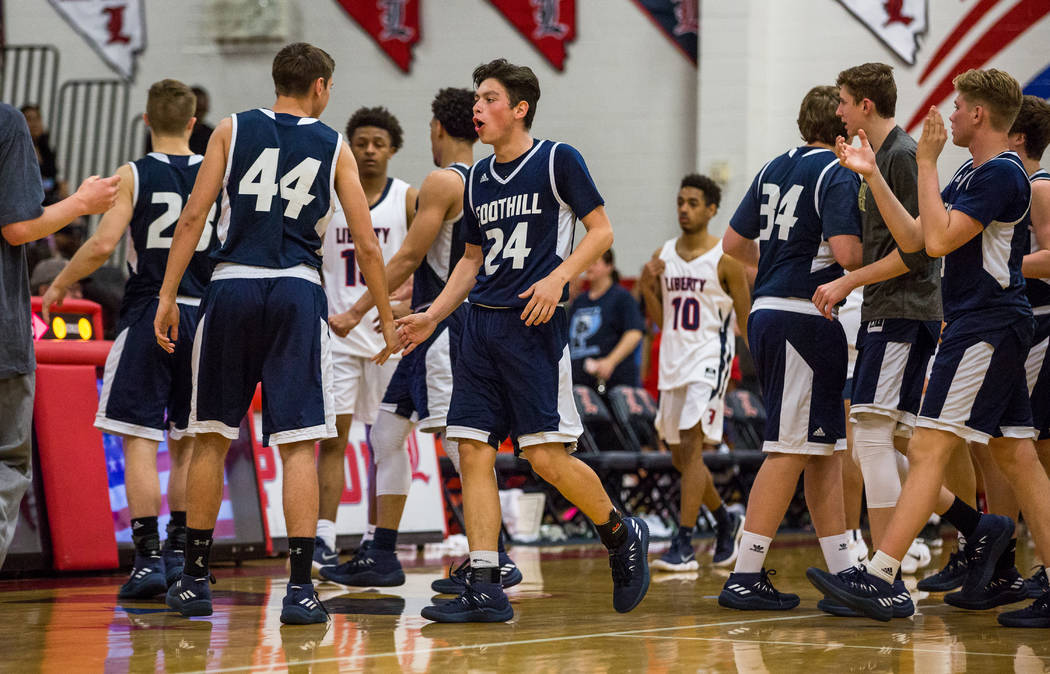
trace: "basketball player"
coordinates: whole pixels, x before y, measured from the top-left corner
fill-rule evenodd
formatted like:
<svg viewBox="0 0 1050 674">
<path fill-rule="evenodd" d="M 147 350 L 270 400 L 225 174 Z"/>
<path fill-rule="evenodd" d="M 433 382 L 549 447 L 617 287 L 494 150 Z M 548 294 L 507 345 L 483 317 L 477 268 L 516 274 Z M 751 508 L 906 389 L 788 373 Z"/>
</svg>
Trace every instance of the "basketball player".
<svg viewBox="0 0 1050 674">
<path fill-rule="evenodd" d="M 531 138 L 530 130 L 540 92 L 533 70 L 498 59 L 474 69 L 475 88 L 474 123 L 482 142 L 492 145 L 495 153 L 475 164 L 468 175 L 463 207 L 464 253 L 440 294 L 426 311 L 400 319 L 399 334 L 407 349 L 418 347 L 470 295 L 470 306 L 462 329 L 461 350 L 453 370 L 453 392 L 447 419 L 447 436 L 459 443 L 464 512 L 470 546 L 471 581 L 456 600 L 426 607 L 422 617 L 441 622 L 504 622 L 514 615 L 500 582 L 497 547 L 500 511 L 494 468 L 496 449 L 509 434 L 531 467 L 595 523 L 600 537 L 608 549 L 614 584 L 613 608 L 623 613 L 636 607 L 648 590 L 648 528 L 639 518 L 624 518 L 614 509 L 595 472 L 571 455 L 582 428 L 573 400 L 566 311 L 567 284 L 611 246 L 613 235 L 603 204 L 580 154 L 569 145 Z M 588 232 L 572 252 L 572 232 L 578 217 Z"/>
<path fill-rule="evenodd" d="M 325 51 L 305 43 L 294 43 L 277 52 L 272 69 L 277 99 L 272 109 L 254 109 L 225 118 L 213 133 L 193 191 L 176 228 L 154 324 L 157 341 L 171 353 L 179 339 L 176 289 L 203 230 L 208 209 L 222 190 L 223 207 L 218 226 L 221 246 L 212 256 L 218 262 L 202 300 L 194 345 L 193 388 L 189 430 L 198 434 L 187 480 L 187 562 L 181 578 L 168 589 L 167 604 L 185 616 L 212 614 L 208 564 L 214 524 L 221 504 L 223 464 L 231 440 L 239 437 L 239 428 L 260 378 L 263 385 L 263 443 L 279 446 L 283 467 L 283 505 L 288 530 L 291 574 L 280 617 L 283 623 L 324 623 L 328 615 L 315 593 L 310 578 L 318 509 L 315 442 L 336 435 L 331 385 L 331 362 L 326 300 L 320 277 L 322 237 L 332 210 L 333 186 L 347 214 L 359 267 L 375 293 L 387 347 L 375 357 L 381 365 L 396 345 L 381 255 L 353 158 L 341 135 L 317 120 L 329 101 L 334 63 Z"/>
<path fill-rule="evenodd" d="M 386 586 L 403 584 L 405 576 L 395 553 L 398 529 L 411 483 L 411 469 L 405 443 L 414 426 L 424 432 L 443 432 L 451 393 L 452 362 L 458 350 L 460 327 L 466 308 L 465 303 L 441 323 L 427 342 L 400 360 L 386 391 L 370 435 L 376 467 L 377 521 L 374 544 L 350 561 L 321 571 L 322 577 L 348 586 Z M 398 287 L 412 277 L 412 311 L 424 311 L 438 295 L 464 251 L 460 233 L 464 187 L 477 137 L 472 117 L 473 90 L 448 88 L 440 90 L 433 100 L 430 136 L 432 157 L 438 169 L 429 174 L 419 191 L 419 206 L 404 242 L 387 266 L 388 287 Z M 367 291 L 346 312 L 331 316 L 329 321 L 336 335 L 355 330 L 375 303 Z M 503 549 L 500 541 L 501 582 L 505 588 L 520 582 L 521 574 Z M 460 593 L 469 572 L 469 562 L 459 574 L 434 582 L 435 591 Z M 445 438 L 442 445 L 458 471 L 459 463 L 456 441 Z"/>
<path fill-rule="evenodd" d="M 45 319 L 52 304 L 60 306 L 70 287 L 103 265 L 130 229 L 132 247 L 128 257 L 130 275 L 125 285 L 117 337 L 107 359 L 95 428 L 123 437 L 125 484 L 136 556 L 130 578 L 118 591 L 119 599 L 143 599 L 162 594 L 182 573 L 186 540 L 186 476 L 194 439 L 187 432 L 190 411 L 192 338 L 197 322 L 197 308 L 213 267 L 208 255 L 215 246 L 212 209 L 176 294 L 183 337 L 172 356 L 156 346 L 152 325 L 174 225 L 189 195 L 203 158 L 190 150 L 188 142 L 194 126 L 195 97 L 188 85 L 167 78 L 151 85 L 143 118 L 149 129 L 154 152 L 118 168 L 121 184 L 116 205 L 103 216 L 95 233 L 81 247 L 43 295 Z M 171 514 L 162 553 L 158 529 L 161 499 L 156 450 L 168 431 L 169 468 L 167 498 Z"/>
<path fill-rule="evenodd" d="M 752 311 L 748 324 L 749 341 L 768 411 L 763 449 L 767 454 L 751 490 L 737 562 L 718 599 L 721 606 L 746 610 L 787 610 L 799 605 L 799 596 L 776 591 L 763 564 L 770 544 L 794 494 L 800 474 L 805 471 L 806 499 L 827 565 L 835 573 L 852 566 L 845 529 L 840 459 L 836 444 L 846 435 L 842 395 L 846 377 L 847 351 L 845 333 L 838 321 L 825 321 L 809 301 L 819 284 L 838 278 L 861 263 L 860 219 L 857 207 L 858 178 L 838 165 L 832 147 L 844 127 L 835 114 L 839 94 L 833 86 L 813 87 L 802 100 L 797 124 L 805 143 L 769 161 L 758 174 L 733 217 L 722 241 L 725 252 L 757 270 Z"/>
<path fill-rule="evenodd" d="M 859 613 L 885 621 L 893 617 L 892 584 L 903 555 L 937 503 L 950 453 L 965 450 L 966 440 L 988 445 L 997 463 L 1012 484 L 1042 558 L 1050 555 L 1050 482 L 1034 450 L 1031 408 L 1025 377 L 1025 360 L 1033 335 L 1032 311 L 1024 293 L 1021 259 L 1031 242 L 1023 226 L 1032 191 L 1022 160 L 1009 148 L 1008 132 L 1021 104 L 1021 88 L 1005 71 L 969 70 L 953 79 L 957 94 L 951 119 L 953 143 L 968 148 L 973 158 L 962 165 L 943 191 L 939 190 L 936 162 L 947 136 L 940 113 L 931 106 L 917 147 L 919 219 L 911 216 L 889 190 L 863 133 L 860 149 L 838 144 L 843 164 L 864 176 L 888 227 L 904 251 L 924 246 L 931 256 L 943 256 L 942 297 L 946 322 L 909 448 L 910 471 L 897 506 L 870 565 L 833 575 L 812 567 L 806 574 L 818 588 Z M 1020 582 L 1016 569 L 1004 569 L 1000 560 L 1008 549 L 1015 524 L 1007 517 L 993 514 L 973 515 L 970 523 L 959 529 L 967 539 L 968 569 L 960 597 L 972 608 L 997 606 L 1005 592 Z M 1050 607 L 1046 593 L 1030 608 L 999 614 L 999 623 L 1009 626 L 1050 627 Z"/>
<path fill-rule="evenodd" d="M 337 565 L 335 520 L 345 484 L 344 466 L 349 432 L 354 418 L 367 425 L 374 424 L 380 400 L 396 366 L 396 356 L 380 366 L 370 360 L 383 347 L 383 336 L 374 329 L 377 313 L 373 310 L 365 318 L 364 324 L 332 340 L 333 376 L 337 436 L 321 441 L 317 464 L 319 491 L 319 515 L 313 562 L 313 572 L 317 576 L 322 568 Z M 374 231 L 382 249 L 384 260 L 389 260 L 401 245 L 415 212 L 418 190 L 399 178 L 388 176 L 388 164 L 403 144 L 403 133 L 399 120 L 384 107 L 362 107 L 354 113 L 347 124 L 346 137 L 354 156 L 370 211 Z M 344 212 L 337 202 L 324 242 L 322 275 L 331 316 L 348 310 L 367 290 L 361 273 L 357 270 L 354 243 Z M 369 479 L 369 526 L 359 548 L 363 551 L 369 547 L 375 532 L 375 480 Z"/>
<path fill-rule="evenodd" d="M 651 565 L 655 569 L 674 572 L 698 569 L 692 539 L 702 500 L 715 519 L 717 536 L 713 559 L 714 566 L 726 566 L 735 562 L 742 518 L 728 513 L 701 455 L 705 444 L 718 446 L 722 439 L 725 394 L 735 350 L 735 336 L 731 323 L 734 313 L 740 333 L 745 334 L 751 294 L 743 265 L 723 253 L 720 240 L 708 232 L 708 222 L 717 214 L 722 190 L 709 177 L 691 173 L 682 179 L 677 198 L 678 221 L 683 234 L 666 242 L 643 268 L 640 288 L 650 319 L 661 326 L 659 365 L 660 400 L 655 423 L 658 431 L 671 450 L 673 463 L 680 473 L 680 522 L 670 549 Z"/>
</svg>

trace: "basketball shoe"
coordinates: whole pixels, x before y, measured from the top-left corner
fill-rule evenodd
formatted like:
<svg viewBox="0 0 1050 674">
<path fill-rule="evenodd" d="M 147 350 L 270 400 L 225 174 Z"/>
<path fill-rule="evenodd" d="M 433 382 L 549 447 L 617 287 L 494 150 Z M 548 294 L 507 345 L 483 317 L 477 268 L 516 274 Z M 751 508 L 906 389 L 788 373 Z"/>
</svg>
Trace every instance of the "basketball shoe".
<svg viewBox="0 0 1050 674">
<path fill-rule="evenodd" d="M 123 584 L 118 592 L 118 599 L 149 599 L 166 592 L 168 586 L 166 580 L 164 558 L 160 555 L 147 556 L 136 554 L 133 568 L 128 580 Z"/>
<path fill-rule="evenodd" d="M 647 524 L 641 518 L 631 516 L 621 520 L 627 529 L 627 536 L 623 543 L 617 548 L 609 551 L 609 563 L 613 580 L 613 603 L 615 610 L 621 613 L 629 612 L 641 602 L 647 592 L 650 581 L 648 558 L 649 533 Z"/>
<path fill-rule="evenodd" d="M 180 613 L 184 617 L 203 616 L 212 615 L 212 598 L 209 585 L 215 583 L 215 578 L 211 575 L 201 578 L 192 578 L 184 573 L 173 585 L 168 588 L 166 596 L 166 604 Z"/>
<path fill-rule="evenodd" d="M 434 592 L 441 594 L 460 594 L 468 584 L 471 573 L 470 561 L 468 557 L 458 566 L 454 570 L 450 564 L 448 577 L 433 581 L 431 587 Z M 506 552 L 499 552 L 499 561 L 501 585 L 504 590 L 523 582 L 523 576 L 520 570 Z"/>
<path fill-rule="evenodd" d="M 320 574 L 323 578 L 345 586 L 364 587 L 390 587 L 403 585 L 405 581 L 405 574 L 395 552 L 371 547 L 360 551 L 350 560 L 337 566 L 327 566 L 320 569 Z"/>
<path fill-rule="evenodd" d="M 329 614 L 314 589 L 313 584 L 294 585 L 289 582 L 283 602 L 280 621 L 285 624 L 302 625 L 324 623 L 329 620 Z"/>
<path fill-rule="evenodd" d="M 735 563 L 739 550 L 739 544 L 743 532 L 744 518 L 739 513 L 729 512 L 730 524 L 724 531 L 718 528 L 713 560 L 714 567 L 727 567 Z"/>
<path fill-rule="evenodd" d="M 757 573 L 731 573 L 719 595 L 718 602 L 723 607 L 741 610 L 789 610 L 798 607 L 800 600 L 798 595 L 778 592 L 771 582 L 771 576 L 776 575 L 776 571 L 763 569 Z"/>
<path fill-rule="evenodd" d="M 651 567 L 655 570 L 670 572 L 680 572 L 697 570 L 699 566 L 688 530 L 680 529 L 672 539 L 670 548 L 658 559 L 651 563 Z"/>
</svg>

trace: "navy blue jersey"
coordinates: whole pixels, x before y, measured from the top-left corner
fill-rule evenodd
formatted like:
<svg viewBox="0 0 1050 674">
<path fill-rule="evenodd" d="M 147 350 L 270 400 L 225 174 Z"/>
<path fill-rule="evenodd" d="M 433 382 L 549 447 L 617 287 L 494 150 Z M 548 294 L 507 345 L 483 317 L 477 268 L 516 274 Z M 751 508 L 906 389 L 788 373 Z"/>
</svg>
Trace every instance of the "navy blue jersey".
<svg viewBox="0 0 1050 674">
<path fill-rule="evenodd" d="M 411 304 L 413 311 L 423 310 L 431 304 L 445 286 L 451 272 L 462 257 L 464 246 L 462 234 L 463 211 L 459 215 L 452 219 L 443 223 L 434 241 L 431 245 L 424 259 L 414 272 Z M 461 163 L 454 163 L 446 168 L 458 174 L 466 184 L 471 167 Z"/>
<path fill-rule="evenodd" d="M 950 322 L 963 316 L 979 317 L 984 324 L 1005 324 L 1032 313 L 1024 289 L 1025 283 L 1021 270 L 1022 257 L 1030 250 L 1029 231 L 1025 224 L 1030 205 L 1031 191 L 1028 176 L 1018 155 L 1013 152 L 1004 152 L 974 168 L 972 158 L 962 165 L 940 194 L 947 210 L 957 210 L 980 222 L 985 229 L 966 243 L 945 256 L 942 274 L 942 293 L 945 321 Z"/>
<path fill-rule="evenodd" d="M 129 225 L 131 242 L 127 259 L 130 274 L 125 287 L 124 306 L 144 298 L 156 298 L 161 287 L 176 224 L 192 190 L 203 157 L 199 155 L 169 155 L 153 152 L 130 163 L 134 178 L 132 215 Z M 202 236 L 181 280 L 178 292 L 180 296 L 201 297 L 211 275 L 213 263 L 208 256 L 217 245 L 213 227 L 216 211 L 214 205 L 208 215 Z"/>
<path fill-rule="evenodd" d="M 260 109 L 233 114 L 232 140 L 227 161 L 221 213 L 217 227 L 221 246 L 213 256 L 217 261 L 279 269 L 305 265 L 320 269 L 322 238 L 332 211 L 335 163 L 341 147 L 341 135 L 318 120 Z"/>
<path fill-rule="evenodd" d="M 499 308 L 522 308 L 529 301 L 518 296 L 553 271 L 571 253 L 576 220 L 604 203 L 590 176 L 582 156 L 571 146 L 546 140 L 536 140 L 530 151 L 509 163 L 496 163 L 494 155 L 481 160 L 471 168 L 465 193 L 462 227 L 465 242 L 483 247 L 483 262 L 477 274 L 477 282 L 469 296 L 470 303 Z M 560 298 L 567 301 L 567 287 Z"/>
<path fill-rule="evenodd" d="M 1050 279 L 1026 278 L 1026 293 L 1032 308 L 1050 306 Z M 1028 178 L 1032 184 L 1038 181 L 1050 181 L 1050 172 L 1040 168 Z M 1031 237 L 1030 252 L 1037 252 L 1040 248 L 1033 231 Z M 1031 226 L 1030 219 L 1031 214 L 1029 210 L 1029 227 Z"/>
<path fill-rule="evenodd" d="M 834 260 L 828 239 L 838 235 L 861 235 L 861 223 L 858 205 L 859 176 L 839 165 L 834 152 L 823 148 L 802 145 L 768 162 L 756 177 L 729 223 L 738 234 L 749 239 L 759 239 L 760 255 L 753 297 L 765 296 L 810 299 L 819 285 L 829 282 L 843 275 L 843 268 Z"/>
</svg>

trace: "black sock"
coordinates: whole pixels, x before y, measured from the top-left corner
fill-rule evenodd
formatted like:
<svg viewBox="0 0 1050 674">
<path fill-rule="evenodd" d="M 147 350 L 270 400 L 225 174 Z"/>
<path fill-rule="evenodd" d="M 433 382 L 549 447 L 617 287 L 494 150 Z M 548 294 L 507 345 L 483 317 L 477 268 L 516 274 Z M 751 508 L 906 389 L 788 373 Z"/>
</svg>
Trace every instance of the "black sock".
<svg viewBox="0 0 1050 674">
<path fill-rule="evenodd" d="M 186 547 L 186 511 L 172 511 L 166 530 L 167 549 L 178 551 L 185 551 Z"/>
<path fill-rule="evenodd" d="M 500 567 L 472 567 L 471 572 L 471 583 L 475 585 L 479 583 L 496 584 L 501 584 Z"/>
<path fill-rule="evenodd" d="M 980 517 L 980 513 L 957 497 L 950 507 L 941 517 L 954 526 L 965 538 L 971 538 L 978 525 Z"/>
<path fill-rule="evenodd" d="M 1016 539 L 1011 539 L 1007 547 L 1002 554 L 996 564 L 996 571 L 1005 572 L 1016 567 Z"/>
<path fill-rule="evenodd" d="M 186 528 L 187 539 L 184 574 L 194 578 L 203 578 L 209 576 L 209 561 L 214 529 L 200 529 Z"/>
<path fill-rule="evenodd" d="M 730 524 L 730 518 L 723 502 L 716 510 L 710 512 L 715 519 L 717 528 L 720 532 L 724 532 L 728 531 Z"/>
<path fill-rule="evenodd" d="M 621 515 L 617 511 L 611 510 L 609 516 L 609 520 L 603 524 L 599 524 L 595 523 L 595 527 L 603 544 L 607 549 L 611 550 L 619 547 L 626 541 L 627 535 L 627 530 L 623 523 Z"/>
<path fill-rule="evenodd" d="M 396 548 L 398 533 L 398 529 L 389 529 L 377 527 L 374 536 L 374 543 L 377 550 L 393 552 Z"/>
<path fill-rule="evenodd" d="M 290 572 L 289 583 L 297 585 L 311 584 L 311 572 L 315 541 L 314 537 L 289 537 L 288 542 L 289 546 Z"/>
<path fill-rule="evenodd" d="M 682 525 L 680 523 L 677 533 L 677 537 L 685 538 L 691 540 L 695 529 L 695 527 Z"/>
<path fill-rule="evenodd" d="M 506 554 L 504 539 L 503 533 L 501 528 L 498 540 L 497 551 L 501 554 Z"/>
<path fill-rule="evenodd" d="M 160 542 L 158 530 L 158 516 L 133 518 L 131 521 L 132 536 L 137 555 L 148 557 L 160 555 Z"/>
</svg>

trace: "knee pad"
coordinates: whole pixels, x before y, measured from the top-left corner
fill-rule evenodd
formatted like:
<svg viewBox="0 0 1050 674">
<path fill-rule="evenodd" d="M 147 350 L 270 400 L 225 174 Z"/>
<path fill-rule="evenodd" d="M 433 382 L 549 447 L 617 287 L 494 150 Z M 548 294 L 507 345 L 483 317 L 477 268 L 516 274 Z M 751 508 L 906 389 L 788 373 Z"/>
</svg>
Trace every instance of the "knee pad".
<svg viewBox="0 0 1050 674">
<path fill-rule="evenodd" d="M 458 445 L 458 441 L 445 437 L 442 440 L 442 445 L 445 453 L 451 461 L 457 474 L 460 474 L 460 461 Z"/>
<path fill-rule="evenodd" d="M 376 471 L 376 495 L 408 495 L 411 483 L 411 470 L 406 443 L 407 438 L 413 427 L 411 420 L 380 409 L 371 431 L 371 441 Z"/>
<path fill-rule="evenodd" d="M 854 429 L 854 451 L 860 464 L 866 491 L 867 504 L 871 508 L 887 508 L 896 506 L 901 490 L 901 480 L 898 472 L 897 457 L 901 456 L 894 447 L 893 436 L 896 422 L 891 419 L 880 415 L 863 414 L 858 416 Z"/>
</svg>

